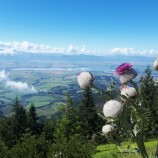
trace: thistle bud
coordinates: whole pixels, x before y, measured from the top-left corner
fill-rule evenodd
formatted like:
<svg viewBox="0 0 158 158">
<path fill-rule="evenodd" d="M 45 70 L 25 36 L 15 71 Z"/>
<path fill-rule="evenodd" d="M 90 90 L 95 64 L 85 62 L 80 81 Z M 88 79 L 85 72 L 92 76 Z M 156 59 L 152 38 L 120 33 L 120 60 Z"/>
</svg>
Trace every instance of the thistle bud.
<svg viewBox="0 0 158 158">
<path fill-rule="evenodd" d="M 153 64 L 154 69 L 158 71 L 158 60 L 157 58 Z"/>
<path fill-rule="evenodd" d="M 114 129 L 115 128 L 111 125 L 109 124 L 105 125 L 102 127 L 102 132 L 106 134 L 113 131 Z"/>
<path fill-rule="evenodd" d="M 128 98 L 129 98 L 133 97 L 137 95 L 137 92 L 135 88 L 125 85 L 121 87 L 121 95 L 123 95 L 127 97 Z"/>
<path fill-rule="evenodd" d="M 90 86 L 94 80 L 93 75 L 92 73 L 88 72 L 81 72 L 77 77 L 78 83 L 80 87 L 80 88 L 85 89 L 87 89 L 89 86 L 90 88 Z"/>
</svg>

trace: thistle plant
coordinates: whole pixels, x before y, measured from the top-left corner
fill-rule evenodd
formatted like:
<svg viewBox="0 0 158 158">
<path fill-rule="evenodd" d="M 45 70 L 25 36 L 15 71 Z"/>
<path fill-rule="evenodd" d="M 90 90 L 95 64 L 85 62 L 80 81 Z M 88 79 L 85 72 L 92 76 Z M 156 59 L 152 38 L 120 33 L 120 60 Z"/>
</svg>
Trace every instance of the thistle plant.
<svg viewBox="0 0 158 158">
<path fill-rule="evenodd" d="M 123 105 L 121 104 L 122 103 L 116 100 L 111 100 L 107 102 L 106 102 L 103 107 L 103 113 L 106 118 L 117 118 L 117 117 L 121 112 L 122 114 L 123 109 Z"/>
<path fill-rule="evenodd" d="M 109 124 L 105 125 L 102 127 L 102 132 L 106 134 L 113 131 L 114 129 L 115 128 L 111 125 Z"/>
<path fill-rule="evenodd" d="M 126 84 L 137 76 L 137 72 L 132 68 L 133 65 L 129 63 L 124 63 L 119 66 L 117 68 L 115 72 L 119 77 L 119 79 L 122 84 Z"/>
<path fill-rule="evenodd" d="M 138 147 L 138 150 L 143 158 L 147 158 L 149 157 L 144 143 L 144 127 L 146 119 L 147 111 L 147 110 L 143 105 L 143 97 L 142 97 L 140 92 L 139 85 L 141 83 L 136 83 L 132 80 L 137 77 L 137 73 L 136 70 L 132 68 L 133 65 L 129 63 L 124 63 L 119 66 L 116 69 L 115 73 L 118 77 L 122 86 L 116 90 L 115 91 L 117 95 L 114 96 L 112 93 L 112 89 L 108 90 L 103 90 L 97 87 L 93 84 L 94 78 L 92 74 L 93 73 L 85 72 L 81 73 L 78 77 L 78 82 L 81 88 L 84 89 L 89 87 L 94 88 L 99 91 L 101 95 L 107 95 L 109 96 L 109 100 L 104 104 L 103 109 L 103 114 L 106 120 L 107 124 L 103 126 L 102 131 L 104 134 L 108 135 L 108 134 L 112 135 L 114 134 L 115 139 L 117 136 L 116 131 L 119 131 L 124 130 L 130 136 L 132 140 L 134 140 Z M 155 62 L 154 64 L 156 70 L 158 66 L 158 61 L 155 65 Z M 116 123 L 120 120 L 121 124 L 121 125 Z M 113 82 L 112 86 L 113 88 L 115 84 Z"/>
<path fill-rule="evenodd" d="M 121 86 L 120 89 L 121 95 L 127 97 L 123 100 L 126 100 L 128 98 L 133 98 L 137 96 L 137 92 L 135 88 L 125 85 Z M 123 98 L 122 97 L 122 99 L 123 99 Z"/>
<path fill-rule="evenodd" d="M 92 73 L 88 72 L 82 72 L 79 74 L 78 75 L 77 80 L 78 78 L 78 83 L 81 89 L 86 89 L 90 87 L 94 79 Z"/>
<path fill-rule="evenodd" d="M 156 71 L 158 71 L 158 58 L 154 61 L 153 66 Z"/>
</svg>

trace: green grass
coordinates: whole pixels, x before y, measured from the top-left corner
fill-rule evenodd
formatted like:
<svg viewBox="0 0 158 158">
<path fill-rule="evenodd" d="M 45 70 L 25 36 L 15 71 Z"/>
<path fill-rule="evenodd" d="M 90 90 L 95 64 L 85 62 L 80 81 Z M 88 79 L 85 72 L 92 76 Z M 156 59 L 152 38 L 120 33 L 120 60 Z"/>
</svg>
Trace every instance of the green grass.
<svg viewBox="0 0 158 158">
<path fill-rule="evenodd" d="M 49 107 L 45 106 L 41 108 L 38 108 L 37 110 L 38 116 L 47 116 L 45 117 L 50 118 L 52 114 L 53 114 L 58 111 L 58 107 L 62 104 L 64 103 L 62 102 L 57 102 L 59 103 L 55 103 L 52 105 L 47 106 Z"/>
<path fill-rule="evenodd" d="M 94 158 L 123 158 L 123 157 L 120 152 L 118 148 L 115 144 L 104 144 L 106 145 L 101 145 L 97 146 L 96 153 L 94 156 Z M 156 148 L 158 141 L 158 140 L 151 140 L 147 142 L 146 141 L 145 145 L 147 149 L 147 151 L 149 155 L 150 156 L 152 157 L 150 158 L 154 158 L 154 153 L 155 155 Z M 141 158 L 141 155 L 140 154 L 136 154 L 131 152 L 131 153 L 124 152 L 123 154 L 125 158 Z M 123 142 L 121 146 L 120 147 L 121 150 L 124 151 L 126 150 L 128 143 L 129 142 Z M 137 148 L 137 145 L 133 143 L 131 143 L 131 145 L 130 150 L 133 151 L 136 146 Z"/>
<path fill-rule="evenodd" d="M 49 102 L 53 100 L 53 97 L 51 96 L 31 96 L 31 97 L 27 99 L 27 101 L 32 102 L 38 102 L 36 101 L 40 102 L 43 102 L 48 101 Z"/>
<path fill-rule="evenodd" d="M 6 103 L 6 104 L 11 102 L 12 101 L 7 98 L 0 98 L 0 101 L 2 101 Z"/>
<path fill-rule="evenodd" d="M 47 105 L 51 102 L 47 101 L 40 102 L 36 101 L 38 102 L 33 102 L 36 108 L 39 108 Z M 27 106 L 26 104 L 26 109 L 30 109 L 28 108 L 32 105 L 31 104 L 30 102 Z"/>
<path fill-rule="evenodd" d="M 21 95 L 18 95 L 17 91 L 15 94 L 14 92 L 14 90 L 11 94 L 11 92 L 6 92 L 5 94 L 5 98 L 13 100 L 15 100 L 16 97 Z"/>
</svg>

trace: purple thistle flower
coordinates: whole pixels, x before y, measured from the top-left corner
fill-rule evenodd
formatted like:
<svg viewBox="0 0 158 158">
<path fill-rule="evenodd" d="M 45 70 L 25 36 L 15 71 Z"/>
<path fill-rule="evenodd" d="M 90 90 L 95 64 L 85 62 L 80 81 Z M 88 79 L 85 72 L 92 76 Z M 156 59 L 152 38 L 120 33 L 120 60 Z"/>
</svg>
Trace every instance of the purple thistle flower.
<svg viewBox="0 0 158 158">
<path fill-rule="evenodd" d="M 117 67 L 115 71 L 115 74 L 118 75 L 123 74 L 125 71 L 130 69 L 133 65 L 129 63 L 123 63 Z"/>
</svg>

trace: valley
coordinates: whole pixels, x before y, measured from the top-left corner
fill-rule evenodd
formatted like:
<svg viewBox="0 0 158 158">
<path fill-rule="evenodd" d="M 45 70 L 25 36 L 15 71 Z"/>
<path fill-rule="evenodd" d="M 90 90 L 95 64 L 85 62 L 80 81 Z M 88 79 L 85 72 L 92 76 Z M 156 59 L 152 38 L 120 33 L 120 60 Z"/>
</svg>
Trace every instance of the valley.
<svg viewBox="0 0 158 158">
<path fill-rule="evenodd" d="M 121 58 L 115 57 L 107 57 L 87 56 L 83 55 L 77 56 L 55 56 L 51 55 L 45 56 L 37 56 L 24 54 L 22 55 L 18 55 L 6 57 L 7 56 L 0 56 L 0 63 L 1 61 L 0 71 L 5 70 L 6 74 L 10 80 L 16 83 L 21 82 L 33 87 L 37 91 L 33 92 L 28 90 L 20 90 L 13 87 L 8 87 L 4 81 L 0 78 L 0 108 L 4 115 L 9 116 L 12 112 L 12 106 L 17 96 L 24 106 L 28 109 L 32 102 L 34 103 L 37 110 L 38 116 L 45 116 L 50 117 L 52 113 L 56 112 L 58 106 L 66 101 L 66 94 L 69 93 L 72 95 L 74 101 L 77 102 L 81 99 L 82 95 L 82 91 L 79 87 L 77 81 L 77 73 L 84 71 L 88 71 L 92 72 L 95 78 L 94 84 L 103 89 L 107 88 L 113 80 L 116 82 L 117 86 L 120 86 L 116 76 L 114 74 L 115 68 L 121 63 L 127 61 L 133 63 L 139 74 L 139 78 L 142 73 L 147 65 L 151 65 L 154 58 L 142 58 L 140 63 L 138 58 L 131 57 L 131 59 L 128 57 Z M 157 76 L 156 72 L 152 72 L 155 77 Z"/>
</svg>

